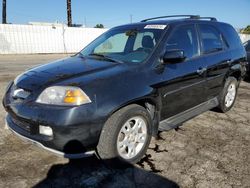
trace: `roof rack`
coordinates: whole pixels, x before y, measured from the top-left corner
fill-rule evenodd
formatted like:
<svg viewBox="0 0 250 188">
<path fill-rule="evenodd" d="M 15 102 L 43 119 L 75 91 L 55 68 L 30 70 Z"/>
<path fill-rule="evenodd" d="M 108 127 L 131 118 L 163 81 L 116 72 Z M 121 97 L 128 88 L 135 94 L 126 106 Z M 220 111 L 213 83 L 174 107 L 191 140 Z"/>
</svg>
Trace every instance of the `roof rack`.
<svg viewBox="0 0 250 188">
<path fill-rule="evenodd" d="M 218 20 L 214 17 L 200 17 L 197 19 L 209 19 L 211 21 L 216 21 Z"/>
<path fill-rule="evenodd" d="M 163 16 L 151 18 L 145 19 L 140 22 L 146 22 L 152 20 L 166 18 L 182 17 L 186 17 L 190 19 L 208 19 L 212 21 L 217 21 L 217 19 L 213 17 L 200 17 L 200 15 L 171 15 L 167 16 Z"/>
</svg>

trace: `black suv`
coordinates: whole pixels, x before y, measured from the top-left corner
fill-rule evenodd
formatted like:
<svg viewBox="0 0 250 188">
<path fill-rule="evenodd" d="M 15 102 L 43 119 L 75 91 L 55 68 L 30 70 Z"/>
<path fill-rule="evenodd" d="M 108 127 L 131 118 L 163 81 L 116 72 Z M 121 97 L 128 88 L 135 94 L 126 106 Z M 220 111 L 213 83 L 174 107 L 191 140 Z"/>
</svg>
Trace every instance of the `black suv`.
<svg viewBox="0 0 250 188">
<path fill-rule="evenodd" d="M 247 70 L 247 75 L 249 79 L 250 77 L 250 40 L 249 40 L 245 42 L 244 45 L 245 48 L 247 53 L 247 59 L 248 63 Z"/>
<path fill-rule="evenodd" d="M 215 18 L 195 16 L 182 16 L 178 19 L 169 19 L 174 16 L 151 18 L 137 23 L 115 27 L 99 37 L 80 52 L 72 57 L 34 68 L 20 75 L 8 86 L 3 101 L 3 105 L 8 113 L 6 121 L 10 129 L 18 135 L 33 142 L 50 151 L 63 155 L 68 158 L 76 158 L 85 156 L 95 152 L 103 159 L 116 159 L 133 163 L 137 162 L 146 152 L 152 136 L 157 135 L 158 131 L 163 131 L 178 127 L 184 122 L 206 111 L 216 107 L 223 112 L 230 110 L 234 104 L 239 84 L 245 73 L 246 52 L 235 30 L 229 24 L 218 22 Z"/>
</svg>

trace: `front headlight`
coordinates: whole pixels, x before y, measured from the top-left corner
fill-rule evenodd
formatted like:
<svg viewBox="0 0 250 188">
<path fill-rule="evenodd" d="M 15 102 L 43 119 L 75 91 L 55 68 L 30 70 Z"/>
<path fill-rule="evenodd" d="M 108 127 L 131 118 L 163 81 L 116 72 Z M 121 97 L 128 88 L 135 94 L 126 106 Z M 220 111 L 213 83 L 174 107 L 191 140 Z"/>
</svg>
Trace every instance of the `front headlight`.
<svg viewBox="0 0 250 188">
<path fill-rule="evenodd" d="M 36 100 L 37 103 L 47 104 L 62 105 L 80 105 L 88 103 L 91 103 L 91 100 L 89 98 L 80 88 L 71 86 L 53 86 L 45 89 Z"/>
</svg>

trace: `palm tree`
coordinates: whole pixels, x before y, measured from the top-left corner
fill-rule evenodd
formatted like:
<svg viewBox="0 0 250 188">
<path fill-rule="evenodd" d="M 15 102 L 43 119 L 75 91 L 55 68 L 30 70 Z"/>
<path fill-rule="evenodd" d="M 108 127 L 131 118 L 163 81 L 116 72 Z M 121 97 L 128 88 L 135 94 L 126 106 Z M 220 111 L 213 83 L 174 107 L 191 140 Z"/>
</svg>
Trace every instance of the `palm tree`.
<svg viewBox="0 0 250 188">
<path fill-rule="evenodd" d="M 71 8 L 71 0 L 67 0 L 67 19 L 69 28 L 71 25 L 72 27 L 72 21 Z"/>
<path fill-rule="evenodd" d="M 7 23 L 6 12 L 6 1 L 8 0 L 2 0 L 2 23 L 5 24 Z"/>
</svg>

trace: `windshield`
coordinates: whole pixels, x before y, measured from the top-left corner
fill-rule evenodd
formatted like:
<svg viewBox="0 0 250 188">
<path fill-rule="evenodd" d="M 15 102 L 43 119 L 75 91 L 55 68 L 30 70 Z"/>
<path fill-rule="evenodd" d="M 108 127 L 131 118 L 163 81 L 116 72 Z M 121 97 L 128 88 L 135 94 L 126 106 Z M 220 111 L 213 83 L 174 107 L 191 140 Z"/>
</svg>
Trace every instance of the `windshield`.
<svg viewBox="0 0 250 188">
<path fill-rule="evenodd" d="M 130 26 L 130 28 L 126 27 L 120 27 L 112 29 L 108 31 L 99 37 L 80 52 L 84 56 L 96 58 L 102 57 L 110 60 L 111 59 L 115 61 L 124 62 L 140 63 L 144 61 L 150 54 L 158 42 L 161 37 L 166 26 L 162 27 L 154 27 L 158 25 L 144 25 L 142 26 L 134 26 L 134 28 Z"/>
</svg>

